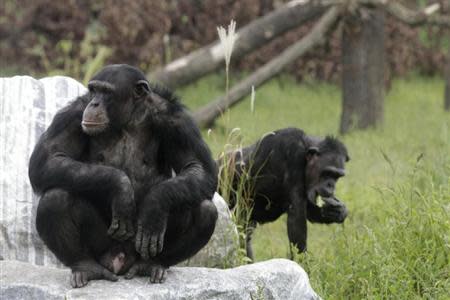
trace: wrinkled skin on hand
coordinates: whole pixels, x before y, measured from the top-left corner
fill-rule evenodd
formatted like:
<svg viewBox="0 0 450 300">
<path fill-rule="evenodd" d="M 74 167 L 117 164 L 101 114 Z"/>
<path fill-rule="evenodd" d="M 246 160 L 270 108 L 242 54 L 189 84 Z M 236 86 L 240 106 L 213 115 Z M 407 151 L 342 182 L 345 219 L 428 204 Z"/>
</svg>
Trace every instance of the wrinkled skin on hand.
<svg viewBox="0 0 450 300">
<path fill-rule="evenodd" d="M 144 260 L 148 260 L 162 252 L 164 245 L 165 231 L 166 233 L 168 214 L 161 210 L 153 210 L 149 213 L 143 214 L 147 217 L 138 219 L 137 227 L 136 240 L 135 247 L 136 245 L 136 250 L 141 256 Z M 142 221 L 146 220 L 147 222 Z"/>
<path fill-rule="evenodd" d="M 135 233 L 133 223 L 130 218 L 121 217 L 115 216 L 117 217 L 113 217 L 111 224 L 108 230 L 108 235 L 115 239 L 119 241 L 125 241 L 129 239 L 135 235 Z"/>
<path fill-rule="evenodd" d="M 122 175 L 120 182 L 121 192 L 115 198 L 112 202 L 112 211 L 113 215 L 111 224 L 108 230 L 108 235 L 115 239 L 119 241 L 124 241 L 129 239 L 135 235 L 135 232 L 133 222 L 135 218 L 136 204 L 134 198 L 134 193 L 130 179 L 126 175 Z"/>
<path fill-rule="evenodd" d="M 72 271 L 71 280 L 71 286 L 74 288 L 79 288 L 85 286 L 88 282 L 92 280 L 96 280 L 105 279 L 111 281 L 116 281 L 119 279 L 114 274 L 96 262 L 92 260 L 85 261 L 81 261 L 75 265 L 71 266 Z"/>
<path fill-rule="evenodd" d="M 343 202 L 333 196 L 334 197 L 322 198 L 322 199 L 325 203 L 321 208 L 321 213 L 323 217 L 333 222 L 338 223 L 343 223 L 346 218 L 348 214 L 348 210 Z"/>
<path fill-rule="evenodd" d="M 161 265 L 155 262 L 149 261 L 137 261 L 131 268 L 125 276 L 126 279 L 131 279 L 137 276 L 148 276 L 151 283 L 163 283 L 165 280 L 165 276 L 167 267 Z"/>
</svg>

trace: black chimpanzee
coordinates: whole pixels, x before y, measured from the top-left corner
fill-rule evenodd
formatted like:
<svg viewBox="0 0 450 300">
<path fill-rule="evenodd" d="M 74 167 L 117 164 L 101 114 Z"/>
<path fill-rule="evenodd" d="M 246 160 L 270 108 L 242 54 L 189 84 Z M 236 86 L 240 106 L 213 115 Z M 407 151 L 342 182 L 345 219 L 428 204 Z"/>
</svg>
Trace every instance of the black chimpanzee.
<svg viewBox="0 0 450 300">
<path fill-rule="evenodd" d="M 250 191 L 252 206 L 250 221 L 250 226 L 247 233 L 247 256 L 253 260 L 253 253 L 251 245 L 251 237 L 253 230 L 257 223 L 264 223 L 273 221 L 287 211 L 288 217 L 287 224 L 289 241 L 297 247 L 302 252 L 306 250 L 307 228 L 306 220 L 319 223 L 340 223 L 344 221 L 347 215 L 347 210 L 344 204 L 335 198 L 334 193 L 336 181 L 345 174 L 345 164 L 349 159 L 346 147 L 339 141 L 333 137 L 319 138 L 306 135 L 302 130 L 294 128 L 287 128 L 270 133 L 254 144 L 241 150 L 230 153 L 219 161 L 219 164 L 227 164 L 230 168 L 228 174 L 233 174 L 232 190 L 238 191 L 238 184 L 245 184 L 244 190 Z M 236 194 L 231 193 L 230 206 L 234 207 L 236 200 Z M 316 200 L 319 195 L 325 203 L 322 207 L 318 206 Z M 242 181 L 244 176 L 251 179 Z"/>
<path fill-rule="evenodd" d="M 42 239 L 52 252 L 66 265 L 72 269 L 71 284 L 75 287 L 85 286 L 89 280 L 98 279 L 118 280 L 113 273 L 121 274 L 127 271 L 127 279 L 137 275 L 149 275 L 152 282 L 162 282 L 166 268 L 190 257 L 200 250 L 208 241 L 213 232 L 218 212 L 211 200 L 217 185 L 217 167 L 196 125 L 185 109 L 169 91 L 149 83 L 142 72 L 128 65 L 111 65 L 104 68 L 92 78 L 88 85 L 89 92 L 75 100 L 57 113 L 48 129 L 39 140 L 30 159 L 29 176 L 33 189 L 40 197 L 36 220 L 36 227 Z"/>
</svg>

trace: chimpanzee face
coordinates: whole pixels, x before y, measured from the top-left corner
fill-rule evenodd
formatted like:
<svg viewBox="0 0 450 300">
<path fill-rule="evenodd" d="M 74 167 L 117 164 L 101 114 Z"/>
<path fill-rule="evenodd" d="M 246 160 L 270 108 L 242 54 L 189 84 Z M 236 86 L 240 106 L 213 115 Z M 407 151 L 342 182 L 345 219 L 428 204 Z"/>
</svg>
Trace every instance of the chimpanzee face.
<svg viewBox="0 0 450 300">
<path fill-rule="evenodd" d="M 91 100 L 84 111 L 81 125 L 84 132 L 91 136 L 99 134 L 111 128 L 122 129 L 130 122 L 136 109 L 140 105 L 139 101 L 150 93 L 150 87 L 144 75 L 138 70 L 132 67 L 124 65 L 114 65 L 103 68 L 98 74 L 96 74 L 88 84 L 89 92 L 87 97 Z"/>
<path fill-rule="evenodd" d="M 339 149 L 326 149 L 326 151 L 320 150 L 320 147 L 310 147 L 307 152 L 306 159 L 306 168 L 305 172 L 307 195 L 310 201 L 315 202 L 318 195 L 324 198 L 333 197 L 337 180 L 345 175 L 345 164 L 349 159 L 346 151 L 336 151 Z"/>
</svg>

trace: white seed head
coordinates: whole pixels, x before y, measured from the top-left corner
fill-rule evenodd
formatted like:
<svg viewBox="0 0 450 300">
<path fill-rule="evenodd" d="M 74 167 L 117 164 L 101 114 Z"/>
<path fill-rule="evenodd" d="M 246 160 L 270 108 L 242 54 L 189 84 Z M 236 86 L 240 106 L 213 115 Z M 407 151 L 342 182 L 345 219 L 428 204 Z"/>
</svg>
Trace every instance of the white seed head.
<svg viewBox="0 0 450 300">
<path fill-rule="evenodd" d="M 252 85 L 251 94 L 251 99 L 250 108 L 252 114 L 254 111 L 255 94 L 255 92 L 254 85 Z"/>
<path fill-rule="evenodd" d="M 221 26 L 217 28 L 218 33 L 220 40 L 221 47 L 223 48 L 224 53 L 224 57 L 226 65 L 229 66 L 233 49 L 234 44 L 237 38 L 237 34 L 235 32 L 236 22 L 232 19 L 230 23 L 228 26 L 228 31 L 227 33 L 226 29 Z"/>
</svg>

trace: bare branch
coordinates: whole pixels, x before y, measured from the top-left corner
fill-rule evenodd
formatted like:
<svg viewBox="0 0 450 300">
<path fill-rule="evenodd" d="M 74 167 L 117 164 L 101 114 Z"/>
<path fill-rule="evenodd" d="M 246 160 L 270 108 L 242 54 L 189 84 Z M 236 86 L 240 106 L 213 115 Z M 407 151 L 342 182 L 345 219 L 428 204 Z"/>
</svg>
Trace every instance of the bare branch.
<svg viewBox="0 0 450 300">
<path fill-rule="evenodd" d="M 377 5 L 381 6 L 390 14 L 403 22 L 408 24 L 412 26 L 417 26 L 426 24 L 446 27 L 450 27 L 450 16 L 447 16 L 435 14 L 440 9 L 440 5 L 437 3 L 429 6 L 425 8 L 421 11 L 415 11 L 408 8 L 404 6 L 397 1 L 381 0 L 360 0 L 360 4 L 371 5 Z"/>
</svg>

